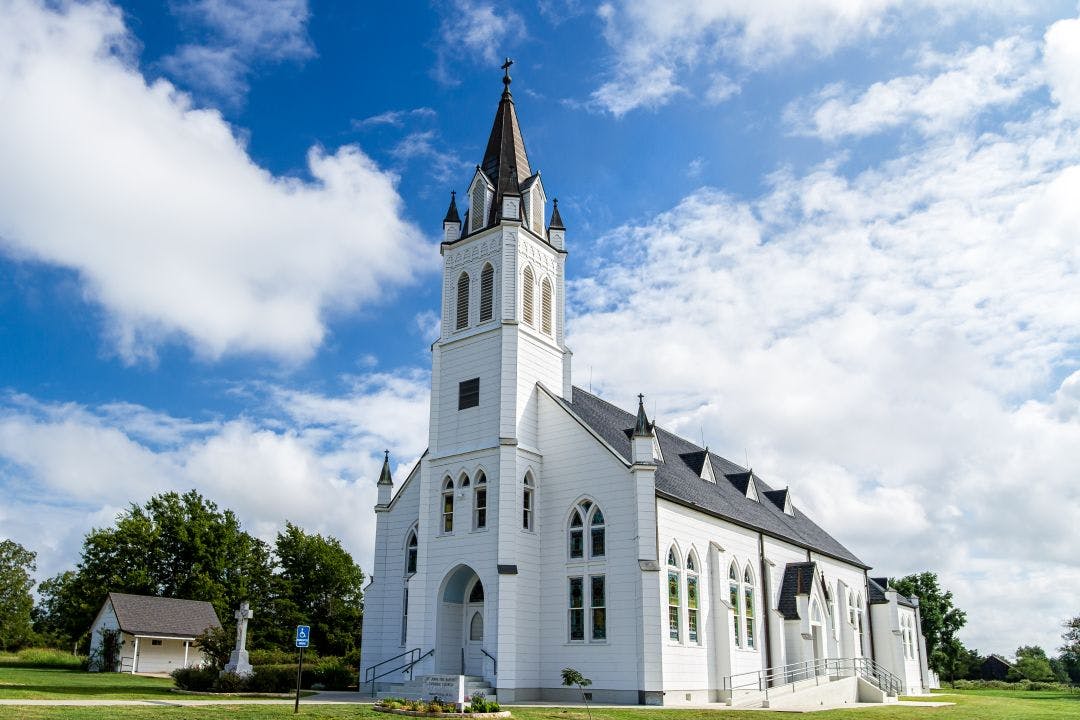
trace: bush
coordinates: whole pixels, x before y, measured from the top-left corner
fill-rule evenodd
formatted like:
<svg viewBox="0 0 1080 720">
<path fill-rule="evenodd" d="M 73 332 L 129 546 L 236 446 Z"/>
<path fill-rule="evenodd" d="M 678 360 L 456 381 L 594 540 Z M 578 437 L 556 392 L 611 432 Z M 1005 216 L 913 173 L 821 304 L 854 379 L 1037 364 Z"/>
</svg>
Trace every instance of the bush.
<svg viewBox="0 0 1080 720">
<path fill-rule="evenodd" d="M 336 690 L 345 690 L 354 685 L 358 682 L 356 669 L 348 666 L 342 659 L 334 657 L 325 657 L 314 666 L 314 682 L 322 685 L 325 689 Z"/>
<path fill-rule="evenodd" d="M 209 668 L 198 668 L 190 667 L 176 669 L 171 674 L 177 687 L 184 690 L 201 692 L 213 691 L 218 672 Z"/>
<path fill-rule="evenodd" d="M 297 653 L 277 648 L 267 649 L 253 650 L 249 652 L 249 661 L 253 666 L 268 665 L 284 665 L 297 661 Z M 306 653 L 305 662 L 309 659 L 310 655 Z"/>
<path fill-rule="evenodd" d="M 0 658 L 0 666 L 47 668 L 56 668 L 79 669 L 87 659 L 73 654 L 67 651 L 50 648 L 26 648 L 14 654 L 6 654 Z"/>
<path fill-rule="evenodd" d="M 287 666 L 280 666 L 262 665 L 253 667 L 253 672 L 248 681 L 248 687 L 250 691 L 264 693 L 285 693 L 295 689 L 296 674 L 294 667 L 291 671 Z"/>
<path fill-rule="evenodd" d="M 953 689 L 983 689 L 1006 690 L 1037 691 L 1058 691 L 1077 692 L 1077 688 L 1064 683 L 1042 682 L 1027 680 L 1012 682 L 997 680 L 958 680 L 953 683 Z"/>
<path fill-rule="evenodd" d="M 214 691 L 225 693 L 239 693 L 248 691 L 248 682 L 247 677 L 234 673 L 227 672 L 220 674 L 214 687 Z"/>
<path fill-rule="evenodd" d="M 488 701 L 484 695 L 477 694 L 472 696 L 469 706 L 469 711 L 476 713 L 484 713 L 499 712 L 500 708 L 499 703 L 492 701 Z"/>
</svg>

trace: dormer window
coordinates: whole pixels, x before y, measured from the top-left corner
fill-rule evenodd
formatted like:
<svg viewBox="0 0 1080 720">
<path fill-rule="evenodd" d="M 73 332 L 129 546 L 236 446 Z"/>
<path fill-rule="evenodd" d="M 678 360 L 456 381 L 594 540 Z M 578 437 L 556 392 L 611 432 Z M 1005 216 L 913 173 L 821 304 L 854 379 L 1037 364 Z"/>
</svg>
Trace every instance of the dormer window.
<svg viewBox="0 0 1080 720">
<path fill-rule="evenodd" d="M 715 476 L 708 450 L 706 449 L 700 476 L 703 480 L 714 483 L 716 482 Z"/>
<path fill-rule="evenodd" d="M 751 500 L 755 501 L 759 501 L 759 497 L 754 476 L 751 474 L 748 480 L 746 492 L 746 497 Z"/>
</svg>

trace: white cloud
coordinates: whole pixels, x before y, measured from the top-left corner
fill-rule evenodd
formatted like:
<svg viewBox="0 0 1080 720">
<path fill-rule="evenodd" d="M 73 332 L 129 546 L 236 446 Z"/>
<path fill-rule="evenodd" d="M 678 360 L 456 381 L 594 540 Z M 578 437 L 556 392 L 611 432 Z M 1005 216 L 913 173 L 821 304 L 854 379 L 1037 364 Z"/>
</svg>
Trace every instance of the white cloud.
<svg viewBox="0 0 1080 720">
<path fill-rule="evenodd" d="M 383 448 L 391 450 L 396 481 L 403 481 L 427 442 L 425 426 L 428 410 L 428 380 L 425 374 L 400 375 L 376 374 L 355 378 L 341 396 L 333 397 L 274 386 L 254 388 L 254 398 L 262 401 L 268 411 L 262 421 L 246 417 L 198 422 L 130 404 L 95 407 L 40 402 L 25 396 L 6 396 L 0 402 L 0 459 L 6 502 L 0 516 L 5 534 L 40 553 L 39 577 L 54 574 L 75 562 L 83 534 L 92 527 L 110 524 L 119 510 L 164 491 L 196 489 L 222 506 L 235 510 L 248 530 L 270 541 L 287 519 L 312 530 L 335 535 L 361 564 L 370 571 L 374 534 L 371 518 Z M 41 532 L 45 527 L 59 529 L 56 534 Z"/>
<path fill-rule="evenodd" d="M 1080 507 L 1074 469 L 1080 464 L 1080 251 L 1076 239 L 1080 209 L 1080 127 L 1034 100 L 1021 113 L 980 133 L 932 134 L 910 152 L 846 178 L 835 161 L 798 176 L 781 170 L 771 178 L 769 191 L 747 202 L 714 190 L 700 190 L 652 221 L 620 228 L 598 242 L 605 258 L 591 279 L 574 282 L 567 308 L 576 367 L 593 367 L 592 385 L 614 402 L 630 407 L 637 391 L 656 404 L 659 422 L 695 439 L 702 428 L 711 447 L 740 462 L 745 455 L 767 481 L 792 487 L 795 502 L 882 574 L 936 569 L 970 615 L 964 640 L 983 651 L 1010 652 L 1021 643 L 1057 644 L 1059 620 L 1076 612 L 1071 600 L 1080 592 L 1080 565 L 1073 548 Z M 1006 585 L 1018 602 L 1039 587 L 1037 607 L 1005 617 L 1000 610 Z M 650 352 L 626 352 L 647 337 Z"/>
<path fill-rule="evenodd" d="M 1054 100 L 1061 105 L 1062 109 L 1076 117 L 1080 117 L 1080 75 L 1076 72 L 1080 64 L 1080 18 L 1057 21 L 1048 30 L 1045 35 L 1045 63 L 1047 76 Z"/>
<path fill-rule="evenodd" d="M 427 174 L 440 183 L 446 183 L 462 175 L 471 166 L 454 152 L 439 149 L 436 145 L 439 137 L 435 130 L 410 132 L 391 149 L 391 155 L 400 162 L 422 161 L 428 165 Z"/>
<path fill-rule="evenodd" d="M 238 102 L 248 90 L 246 79 L 256 61 L 304 60 L 314 56 L 315 51 L 307 35 L 307 23 L 310 15 L 307 0 L 181 0 L 171 6 L 183 20 L 198 28 L 202 36 L 210 35 L 203 43 L 183 45 L 173 54 L 163 59 L 163 65 L 172 75 L 194 88 L 234 103 Z"/>
<path fill-rule="evenodd" d="M 510 51 L 514 45 L 526 37 L 526 25 L 521 15 L 506 7 L 496 8 L 496 4 L 475 0 L 452 0 L 443 10 L 434 76 L 440 82 L 453 85 L 458 83 L 451 70 L 451 64 L 462 59 L 485 63 L 493 67 L 497 65 L 500 51 Z"/>
<path fill-rule="evenodd" d="M 865 0 L 857 3 L 846 0 L 806 0 L 796 3 L 779 0 L 748 2 L 741 0 L 629 0 L 619 3 L 603 3 L 596 12 L 604 26 L 604 37 L 614 53 L 611 76 L 592 96 L 605 109 L 618 115 L 640 107 L 655 107 L 665 103 L 686 86 L 676 80 L 710 75 L 725 62 L 754 70 L 794 56 L 828 55 L 839 48 L 888 33 L 907 15 L 930 12 L 940 25 L 968 11 L 1017 13 L 1016 4 L 975 2 L 968 0 Z M 637 93 L 637 81 L 643 77 L 660 77 L 666 74 L 672 82 L 663 92 Z M 717 101 L 710 90 L 704 93 L 711 103 Z M 655 89 L 661 87 L 654 82 L 649 84 Z"/>
<path fill-rule="evenodd" d="M 947 56 L 925 53 L 921 64 L 932 73 L 905 76 L 874 84 L 856 96 L 839 85 L 830 86 L 811 99 L 793 103 L 786 112 L 788 120 L 802 133 L 832 140 L 845 136 L 864 136 L 890 128 L 913 126 L 925 134 L 948 131 L 991 108 L 1009 106 L 1041 85 L 1036 44 L 1017 37 L 1010 37 L 985 46 Z"/>
<path fill-rule="evenodd" d="M 373 126 L 387 125 L 395 127 L 402 127 L 408 118 L 434 118 L 437 114 L 434 109 L 427 107 L 421 107 L 408 110 L 390 110 L 359 120 L 352 121 L 353 128 L 362 129 Z"/>
<path fill-rule="evenodd" d="M 175 338 L 190 343 L 199 354 L 213 359 L 227 353 L 256 352 L 293 360 L 309 356 L 323 339 L 325 311 L 386 299 L 387 291 L 434 267 L 437 259 L 416 228 L 405 220 L 393 179 L 355 146 L 308 151 L 309 181 L 273 175 L 252 162 L 234 128 L 215 111 L 192 109 L 188 97 L 163 80 L 148 85 L 137 69 L 109 49 L 133 43 L 118 10 L 103 4 L 73 4 L 58 12 L 26 0 L 5 0 L 0 37 L 0 157 L 0 249 L 13 256 L 75 270 L 88 298 L 106 309 L 112 342 L 127 361 L 153 356 L 156 345 Z"/>
<path fill-rule="evenodd" d="M 632 78 L 622 78 L 606 83 L 592 93 L 593 104 L 619 117 L 632 110 L 640 107 L 653 108 L 666 104 L 672 96 L 683 91 L 674 80 L 674 71 L 667 67 L 658 67 Z"/>
</svg>

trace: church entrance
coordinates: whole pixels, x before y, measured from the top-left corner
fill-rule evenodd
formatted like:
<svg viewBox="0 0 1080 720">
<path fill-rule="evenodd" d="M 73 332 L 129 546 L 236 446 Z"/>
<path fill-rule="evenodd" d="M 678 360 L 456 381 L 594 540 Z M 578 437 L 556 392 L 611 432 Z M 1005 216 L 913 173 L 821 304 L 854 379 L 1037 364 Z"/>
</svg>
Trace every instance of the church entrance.
<svg viewBox="0 0 1080 720">
<path fill-rule="evenodd" d="M 476 572 L 466 565 L 459 565 L 447 575 L 440 590 L 437 622 L 436 667 L 438 673 L 483 676 L 485 669 L 485 600 L 484 587 Z"/>
</svg>

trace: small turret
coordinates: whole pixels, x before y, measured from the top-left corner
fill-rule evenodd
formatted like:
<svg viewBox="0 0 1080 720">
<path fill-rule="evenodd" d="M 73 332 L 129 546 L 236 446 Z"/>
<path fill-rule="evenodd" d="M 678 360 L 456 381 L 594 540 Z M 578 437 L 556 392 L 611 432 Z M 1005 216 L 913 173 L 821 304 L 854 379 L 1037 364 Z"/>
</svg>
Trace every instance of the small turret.
<svg viewBox="0 0 1080 720">
<path fill-rule="evenodd" d="M 632 462 L 636 464 L 641 463 L 654 463 L 654 445 L 655 441 L 654 424 L 648 420 L 643 403 L 643 394 L 639 394 L 639 404 L 636 421 L 632 436 Z"/>
<path fill-rule="evenodd" d="M 388 458 L 389 452 L 387 449 L 384 453 L 384 461 L 377 485 L 378 491 L 378 496 L 377 501 L 379 506 L 386 506 L 390 503 L 393 493 L 393 482 Z"/>
<path fill-rule="evenodd" d="M 565 228 L 558 207 L 558 198 L 553 199 L 553 210 L 550 221 L 548 225 L 548 243 L 559 250 L 565 250 Z"/>
<path fill-rule="evenodd" d="M 444 235 L 444 242 L 454 242 L 460 238 L 462 225 L 456 203 L 456 191 L 451 191 L 451 200 L 445 217 L 443 221 Z"/>
</svg>

